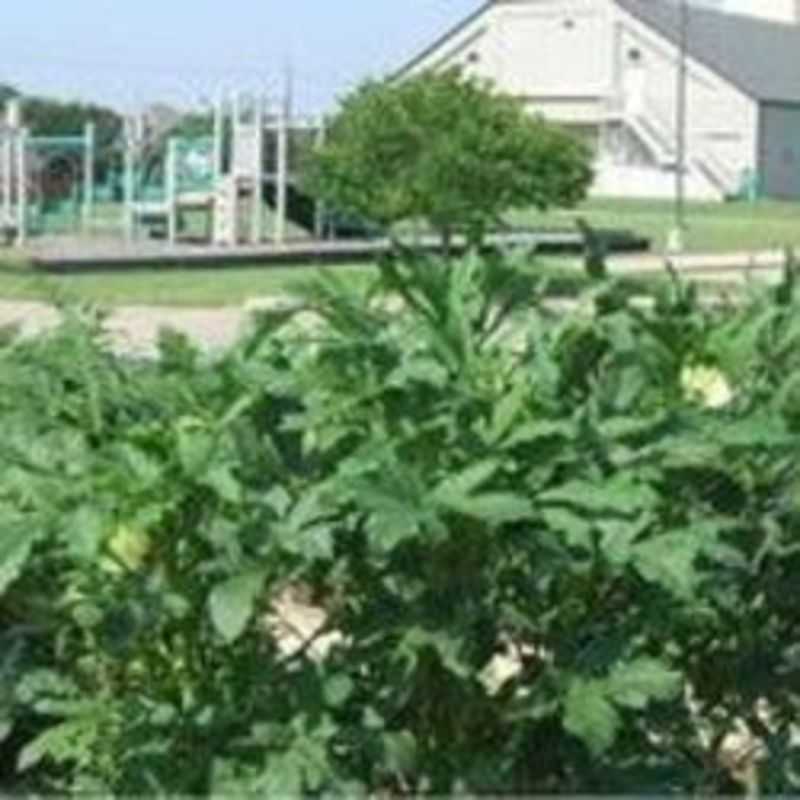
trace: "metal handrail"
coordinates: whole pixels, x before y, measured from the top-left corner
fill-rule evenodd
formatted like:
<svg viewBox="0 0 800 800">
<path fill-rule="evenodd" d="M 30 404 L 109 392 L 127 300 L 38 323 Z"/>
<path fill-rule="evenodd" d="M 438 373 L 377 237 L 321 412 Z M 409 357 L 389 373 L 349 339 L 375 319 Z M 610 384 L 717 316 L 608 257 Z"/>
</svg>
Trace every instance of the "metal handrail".
<svg viewBox="0 0 800 800">
<path fill-rule="evenodd" d="M 662 113 L 649 102 L 645 102 L 645 108 L 642 112 L 634 114 L 627 112 L 624 95 L 618 92 L 606 97 L 605 106 L 607 111 L 622 114 L 623 118 L 645 141 L 660 161 L 668 161 L 674 159 L 676 154 L 676 137 L 674 133 L 674 125 L 669 122 L 666 115 Z M 702 146 L 697 136 L 693 136 L 690 130 L 689 135 L 690 149 L 695 151 L 688 160 L 719 190 L 724 193 L 734 190 L 736 186 L 738 177 L 735 171 L 721 161 L 717 155 L 706 146 Z"/>
</svg>

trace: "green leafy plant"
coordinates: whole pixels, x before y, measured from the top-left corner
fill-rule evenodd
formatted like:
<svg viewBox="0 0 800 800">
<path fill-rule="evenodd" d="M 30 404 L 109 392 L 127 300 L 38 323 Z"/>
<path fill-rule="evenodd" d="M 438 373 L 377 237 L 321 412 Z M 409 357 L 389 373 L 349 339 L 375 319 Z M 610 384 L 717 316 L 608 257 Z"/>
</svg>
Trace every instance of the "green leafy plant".
<svg viewBox="0 0 800 800">
<path fill-rule="evenodd" d="M 43 791 L 168 795 L 495 792 L 776 793 L 796 790 L 797 618 L 792 590 L 798 567 L 798 335 L 795 298 L 758 295 L 738 307 L 706 308 L 678 281 L 663 284 L 648 305 L 630 299 L 614 283 L 600 282 L 569 312 L 552 308 L 545 285 L 510 258 L 470 258 L 457 265 L 410 256 L 387 259 L 378 278 L 355 286 L 328 272 L 304 291 L 305 305 L 296 312 L 261 316 L 250 335 L 213 362 L 176 335 L 165 335 L 157 361 L 133 361 L 112 354 L 103 338 L 102 319 L 78 315 L 44 338 L 5 343 L 0 350 L 0 621 L 0 743 L 5 783 Z"/>
</svg>

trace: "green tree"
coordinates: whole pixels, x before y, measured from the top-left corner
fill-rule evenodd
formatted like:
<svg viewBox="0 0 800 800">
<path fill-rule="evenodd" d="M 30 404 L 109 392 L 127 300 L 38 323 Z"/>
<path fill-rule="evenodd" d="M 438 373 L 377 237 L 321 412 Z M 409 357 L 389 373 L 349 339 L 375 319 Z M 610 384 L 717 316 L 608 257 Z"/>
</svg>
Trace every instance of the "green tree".
<svg viewBox="0 0 800 800">
<path fill-rule="evenodd" d="M 357 214 L 386 227 L 408 220 L 423 220 L 441 235 L 447 249 L 454 233 L 465 233 L 472 244 L 479 244 L 489 227 L 496 224 L 506 212 L 516 208 L 570 206 L 583 199 L 591 180 L 590 154 L 586 146 L 560 128 L 528 113 L 520 101 L 454 69 L 441 72 L 427 72 L 403 81 L 368 81 L 346 98 L 330 127 L 325 145 L 318 153 L 311 171 L 310 186 L 330 206 L 345 213 Z"/>
<path fill-rule="evenodd" d="M 86 103 L 75 101 L 63 101 L 48 97 L 26 96 L 10 85 L 0 84 L 0 107 L 4 107 L 9 99 L 18 98 L 22 101 L 24 123 L 33 136 L 62 136 L 81 135 L 87 123 L 94 123 L 96 136 L 96 153 L 97 175 L 102 180 L 107 172 L 116 163 L 123 122 L 121 115 L 111 108 L 92 103 Z"/>
<path fill-rule="evenodd" d="M 19 96 L 19 93 L 12 85 L 4 83 L 0 83 L 0 108 L 4 107 L 8 100 Z"/>
</svg>

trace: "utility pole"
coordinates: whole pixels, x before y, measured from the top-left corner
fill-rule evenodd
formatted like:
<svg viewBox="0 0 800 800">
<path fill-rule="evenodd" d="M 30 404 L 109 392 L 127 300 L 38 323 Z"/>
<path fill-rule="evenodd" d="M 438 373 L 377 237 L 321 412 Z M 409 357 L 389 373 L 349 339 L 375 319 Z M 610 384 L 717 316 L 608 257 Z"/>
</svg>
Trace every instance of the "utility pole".
<svg viewBox="0 0 800 800">
<path fill-rule="evenodd" d="M 676 92 L 676 152 L 675 177 L 674 228 L 670 236 L 669 249 L 676 253 L 682 251 L 685 245 L 686 222 L 685 201 L 685 192 L 687 136 L 688 43 L 689 29 L 689 0 L 680 0 L 679 11 L 679 49 Z"/>
</svg>

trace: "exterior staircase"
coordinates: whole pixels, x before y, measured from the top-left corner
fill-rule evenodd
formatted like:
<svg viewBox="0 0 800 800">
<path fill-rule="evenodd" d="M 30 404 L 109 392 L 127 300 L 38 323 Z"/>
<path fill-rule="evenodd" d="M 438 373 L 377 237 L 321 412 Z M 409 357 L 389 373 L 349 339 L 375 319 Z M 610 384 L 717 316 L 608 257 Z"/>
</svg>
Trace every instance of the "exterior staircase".
<svg viewBox="0 0 800 800">
<path fill-rule="evenodd" d="M 644 148 L 652 159 L 654 165 L 669 181 L 673 181 L 678 165 L 677 136 L 674 123 L 651 107 L 634 111 L 626 108 L 623 97 L 612 97 L 607 104 L 607 120 L 621 123 Z M 699 141 L 688 131 L 686 145 L 685 166 L 687 183 L 706 185 L 703 194 L 708 194 L 722 200 L 737 194 L 741 184 L 741 176 L 706 145 Z"/>
</svg>

